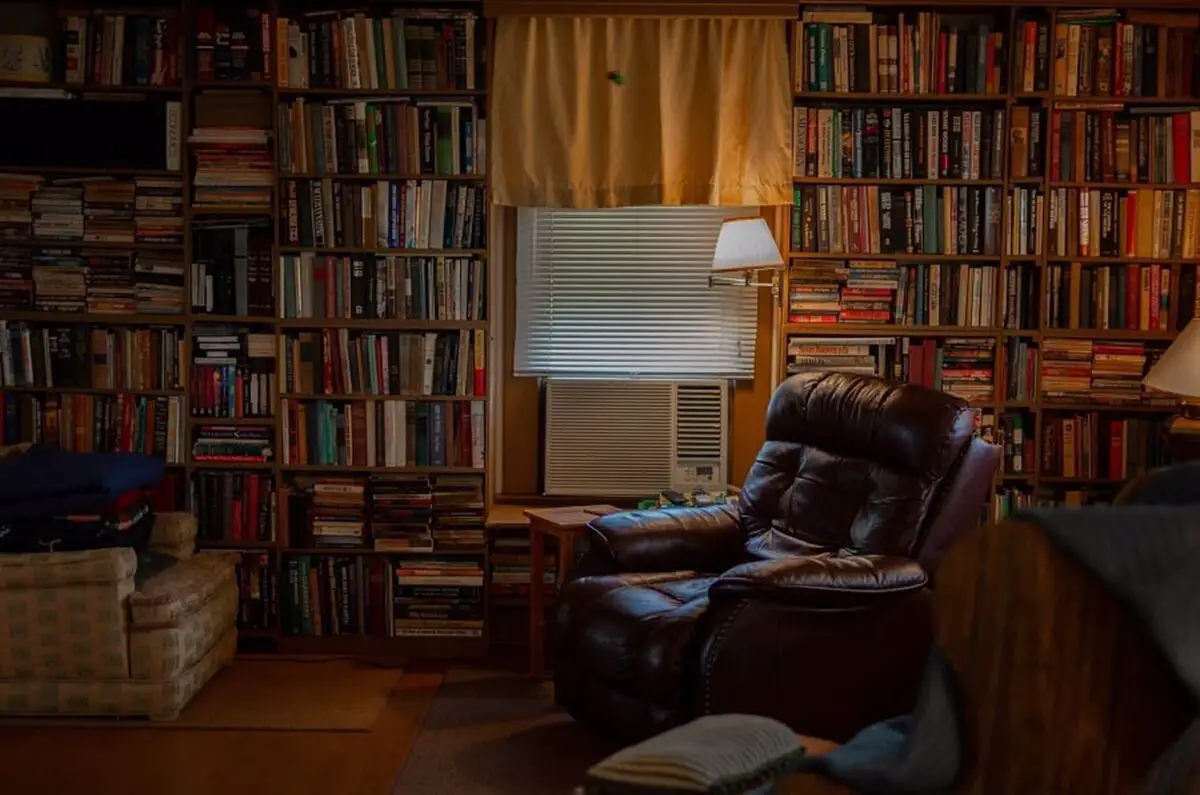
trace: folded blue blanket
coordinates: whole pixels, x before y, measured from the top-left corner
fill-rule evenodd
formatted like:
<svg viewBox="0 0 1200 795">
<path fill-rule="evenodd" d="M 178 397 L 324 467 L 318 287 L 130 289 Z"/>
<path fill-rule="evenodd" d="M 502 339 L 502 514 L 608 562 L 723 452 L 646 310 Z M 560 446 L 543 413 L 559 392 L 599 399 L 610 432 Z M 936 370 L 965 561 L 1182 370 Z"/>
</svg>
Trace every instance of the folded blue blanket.
<svg viewBox="0 0 1200 795">
<path fill-rule="evenodd" d="M 162 461 L 152 456 L 134 453 L 73 453 L 46 446 L 35 446 L 22 455 L 0 461 L 0 521 L 51 515 L 60 515 L 69 512 L 95 510 L 130 490 L 153 487 L 162 479 L 164 470 Z"/>
</svg>

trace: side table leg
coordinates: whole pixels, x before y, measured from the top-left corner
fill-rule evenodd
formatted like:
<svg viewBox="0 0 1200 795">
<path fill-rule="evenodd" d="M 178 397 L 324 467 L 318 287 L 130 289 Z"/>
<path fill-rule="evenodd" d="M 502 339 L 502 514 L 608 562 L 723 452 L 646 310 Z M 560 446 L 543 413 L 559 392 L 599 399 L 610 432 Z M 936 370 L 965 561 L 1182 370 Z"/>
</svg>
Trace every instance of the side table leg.
<svg viewBox="0 0 1200 795">
<path fill-rule="evenodd" d="M 544 676 L 544 646 L 543 639 L 544 617 L 544 568 L 543 561 L 545 544 L 544 535 L 537 526 L 536 520 L 530 527 L 530 590 L 529 594 L 530 628 L 529 641 L 530 653 L 529 676 L 539 680 Z"/>
</svg>

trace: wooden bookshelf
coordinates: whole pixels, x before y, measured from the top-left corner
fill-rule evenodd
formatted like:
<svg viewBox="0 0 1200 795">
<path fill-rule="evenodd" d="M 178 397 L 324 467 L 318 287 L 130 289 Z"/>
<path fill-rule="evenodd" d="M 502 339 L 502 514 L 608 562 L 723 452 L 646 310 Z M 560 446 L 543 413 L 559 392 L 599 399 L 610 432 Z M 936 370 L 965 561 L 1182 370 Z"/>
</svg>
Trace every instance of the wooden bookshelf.
<svg viewBox="0 0 1200 795">
<path fill-rule="evenodd" d="M 485 455 L 481 466 L 433 465 L 377 466 L 309 463 L 285 459 L 285 401 L 314 404 L 318 401 L 365 406 L 367 410 L 385 401 L 401 401 L 457 412 L 457 407 L 472 404 L 485 408 L 480 420 L 486 415 L 486 395 L 458 394 L 422 394 L 420 390 L 406 389 L 397 394 L 326 394 L 321 389 L 284 389 L 285 369 L 288 365 L 281 357 L 285 337 L 342 330 L 354 337 L 359 334 L 470 334 L 486 341 L 489 327 L 487 319 L 398 318 L 348 317 L 285 317 L 283 259 L 288 256 L 335 257 L 364 261 L 387 257 L 403 261 L 420 256 L 440 263 L 451 257 L 479 264 L 483 288 L 492 281 L 488 272 L 488 209 L 485 203 L 475 216 L 484 222 L 477 235 L 479 246 L 461 248 L 427 247 L 423 248 L 405 247 L 384 248 L 368 245 L 306 245 L 290 242 L 283 232 L 289 207 L 282 190 L 288 181 L 311 180 L 343 184 L 347 191 L 382 181 L 414 184 L 433 180 L 469 187 L 483 200 L 487 189 L 486 148 L 481 145 L 476 152 L 485 157 L 473 166 L 471 173 L 431 173 L 431 169 L 396 169 L 381 173 L 338 173 L 316 167 L 297 172 L 283 161 L 284 154 L 279 125 L 280 108 L 295 100 L 388 102 L 402 99 L 468 101 L 478 121 L 488 118 L 487 88 L 418 87 L 401 89 L 281 86 L 279 67 L 288 61 L 277 56 L 288 44 L 277 39 L 279 19 L 299 20 L 313 11 L 343 9 L 350 15 L 363 10 L 361 6 L 333 3 L 317 7 L 287 0 L 265 0 L 254 9 L 241 9 L 223 3 L 215 13 L 212 5 L 201 0 L 175 0 L 164 7 L 141 12 L 166 18 L 171 39 L 178 42 L 177 78 L 164 85 L 92 85 L 66 79 L 64 64 L 57 64 L 55 83 L 36 85 L 2 83 L 0 88 L 56 89 L 70 94 L 62 100 L 86 104 L 116 97 L 129 101 L 177 102 L 179 169 L 169 169 L 147 161 L 146 166 L 110 165 L 101 159 L 75 166 L 61 164 L 30 166 L 24 157 L 12 157 L 18 164 L 0 167 L 0 173 L 34 174 L 50 180 L 77 177 L 113 177 L 120 178 L 171 177 L 183 180 L 182 241 L 172 244 L 131 242 L 81 242 L 30 238 L 14 239 L 0 225 L 0 249 L 76 249 L 93 251 L 178 253 L 184 260 L 183 310 L 176 314 L 151 314 L 136 312 L 38 311 L 34 309 L 0 310 L 0 320 L 30 324 L 34 327 L 88 325 L 98 328 L 125 329 L 173 327 L 181 332 L 184 341 L 178 360 L 184 372 L 183 381 L 176 389 L 137 390 L 138 397 L 178 400 L 182 412 L 174 431 L 181 435 L 182 457 L 170 462 L 182 508 L 187 506 L 194 479 L 202 475 L 221 477 L 238 474 L 273 479 L 268 536 L 255 537 L 254 517 L 246 515 L 245 537 L 199 538 L 198 546 L 207 550 L 230 550 L 244 554 L 248 571 L 260 566 L 256 588 L 273 590 L 274 615 L 242 629 L 244 651 L 316 654 L 347 654 L 392 658 L 431 656 L 471 659 L 485 656 L 488 642 L 486 626 L 474 637 L 392 636 L 379 616 L 392 616 L 390 589 L 384 581 L 393 573 L 385 565 L 391 560 L 434 560 L 444 558 L 476 562 L 486 576 L 479 591 L 481 617 L 487 617 L 487 543 L 483 533 L 485 506 L 479 508 L 480 544 L 469 548 L 455 546 L 428 552 L 378 552 L 370 546 L 366 528 L 363 532 L 364 542 L 352 547 L 321 546 L 312 543 L 311 536 L 296 539 L 283 524 L 287 513 L 285 484 L 295 484 L 297 478 L 310 480 L 327 476 L 366 478 L 373 475 L 427 475 L 434 479 L 447 476 L 478 478 L 479 493 L 486 500 L 488 472 Z M 269 315 L 235 312 L 209 314 L 192 306 L 196 275 L 192 266 L 205 222 L 247 223 L 257 219 L 265 219 L 264 239 L 268 238 L 273 310 Z M 274 353 L 274 369 L 265 416 L 194 416 L 199 405 L 193 381 L 193 347 L 198 336 L 215 327 L 249 330 L 270 337 Z M 195 151 L 187 139 L 197 126 L 214 127 L 256 122 L 242 122 L 248 110 L 267 132 L 270 157 L 270 202 L 265 205 L 196 201 L 193 181 L 196 162 Z M 330 634 L 328 624 L 322 635 L 291 634 L 283 609 L 288 600 L 289 560 L 303 558 L 322 562 L 345 557 L 357 585 L 336 592 L 341 599 L 357 599 L 353 624 L 342 634 Z M 436 24 L 448 31 L 452 23 L 473 27 L 474 54 L 458 49 L 459 66 L 478 64 L 474 78 L 485 87 L 490 79 L 487 28 L 480 3 L 447 2 L 388 3 L 372 5 L 369 12 L 394 22 L 393 11 L 412 12 L 404 18 L 423 26 Z M 210 424 L 248 430 L 257 428 L 269 431 L 273 453 L 267 461 L 220 461 L 198 460 L 193 456 L 193 433 Z M 0 388 L 0 400 L 8 393 L 19 398 L 54 396 L 66 400 L 75 395 L 93 395 L 120 400 L 134 393 L 132 389 L 115 387 L 61 387 L 17 386 Z M 207 55 L 200 55 L 198 46 L 212 14 L 216 14 L 216 30 L 222 30 L 222 14 L 257 14 L 250 18 L 263 24 L 259 30 L 236 23 L 224 31 L 227 37 L 232 30 L 233 42 L 221 42 L 219 31 Z M 229 74 L 220 71 L 231 63 L 220 59 L 221 47 L 236 48 L 239 30 L 246 34 L 250 67 L 241 71 L 235 61 Z M 216 54 L 215 72 L 201 65 L 201 59 Z M 325 600 L 322 610 L 337 611 L 340 606 Z M 450 15 L 474 14 L 474 21 L 457 21 L 465 18 Z M 126 83 L 137 79 L 126 65 Z M 333 579 L 343 576 L 341 569 L 330 569 Z M 482 426 L 475 430 L 480 439 L 487 438 Z M 432 64 L 438 52 L 430 50 L 428 64 Z M 92 3 L 94 13 L 105 6 Z M 421 74 L 421 79 L 434 80 L 430 74 Z M 316 78 L 318 65 L 308 77 Z M 446 413 L 446 423 L 456 418 Z M 487 356 L 485 345 L 478 356 Z M 431 40 L 429 47 L 442 47 Z M 72 11 L 80 16 L 92 13 Z M 479 304 L 486 307 L 486 295 Z M 260 49 L 265 38 L 268 47 Z M 323 589 L 326 579 L 318 580 Z M 245 588 L 252 580 L 242 581 Z M 369 502 L 363 511 L 369 513 Z"/>
<path fill-rule="evenodd" d="M 1083 19 L 1080 12 L 1111 7 L 1074 2 L 1019 2 L 967 8 L 943 2 L 907 3 L 879 0 L 865 3 L 838 2 L 800 7 L 800 17 L 791 31 L 794 107 L 805 111 L 803 127 L 794 119 L 796 155 L 794 167 L 796 193 L 833 188 L 846 192 L 872 190 L 886 191 L 923 190 L 995 189 L 999 196 L 999 249 L 985 254 L 912 253 L 906 236 L 916 231 L 904 227 L 900 247 L 886 249 L 895 253 L 846 253 L 846 249 L 831 251 L 820 245 L 820 227 L 816 233 L 818 245 L 808 245 L 804 204 L 792 212 L 790 260 L 779 327 L 782 373 L 817 364 L 823 358 L 809 354 L 834 351 L 837 341 L 857 338 L 894 339 L 894 345 L 869 354 L 886 375 L 925 383 L 932 373 L 940 387 L 946 370 L 945 347 L 950 340 L 963 340 L 965 345 L 992 345 L 992 364 L 985 368 L 986 357 L 974 359 L 966 370 L 989 370 L 993 388 L 991 395 L 968 397 L 981 416 L 989 416 L 995 440 L 1007 446 L 1003 471 L 997 473 L 992 492 L 991 515 L 1046 501 L 1075 503 L 1109 495 L 1143 466 L 1155 464 L 1166 452 L 1160 422 L 1174 411 L 1173 400 L 1138 395 L 1133 402 L 1114 402 L 1093 394 L 1047 395 L 1041 379 L 1047 340 L 1061 340 L 1072 344 L 1107 343 L 1143 346 L 1143 369 L 1150 365 L 1150 355 L 1165 348 L 1187 321 L 1195 315 L 1196 221 L 1189 213 L 1200 211 L 1200 173 L 1194 171 L 1182 180 L 1173 173 L 1150 173 L 1154 183 L 1128 181 L 1111 173 L 1119 163 L 1139 164 L 1136 150 L 1115 164 L 1116 152 L 1078 154 L 1083 135 L 1062 145 L 1062 114 L 1105 113 L 1103 121 L 1086 121 L 1090 145 L 1116 148 L 1114 127 L 1124 122 L 1124 145 L 1130 143 L 1130 126 L 1152 115 L 1167 115 L 1169 128 L 1171 115 L 1200 109 L 1200 81 L 1195 80 L 1195 66 L 1182 56 L 1194 50 L 1200 25 L 1194 6 L 1171 2 L 1118 4 L 1116 18 Z M 1121 228 L 1114 232 L 1121 250 L 1059 252 L 1052 235 L 1049 207 L 1055 192 L 1108 191 L 1117 193 L 1110 206 L 1113 225 L 1123 223 L 1121 211 L 1128 208 L 1130 189 L 1144 196 L 1150 191 L 1181 191 L 1179 201 L 1187 204 L 1176 211 L 1186 218 L 1182 236 L 1187 249 L 1181 252 L 1178 237 L 1148 256 L 1128 234 Z M 940 172 L 936 161 L 934 171 L 920 172 L 920 164 L 946 152 L 943 144 L 919 158 L 916 149 L 923 144 L 915 117 L 923 110 L 956 112 L 981 111 L 975 118 L 984 120 L 984 148 L 989 141 L 1003 140 L 1001 173 L 972 174 L 978 180 Z M 925 280 L 937 264 L 940 279 L 950 279 L 950 267 L 993 266 L 966 289 L 982 289 L 984 306 L 967 304 L 966 323 L 948 322 L 944 314 L 958 315 L 963 306 L 960 295 L 947 296 L 958 307 L 934 306 L 939 322 L 932 323 L 926 313 L 911 313 L 909 293 L 920 287 L 927 291 L 916 300 L 927 300 L 929 281 L 905 279 L 920 265 L 925 266 Z M 912 120 L 911 138 L 903 144 L 897 173 L 881 164 L 867 176 L 854 171 L 870 164 L 862 153 L 866 132 L 855 125 L 861 117 L 852 114 L 857 108 L 897 109 L 888 132 L 879 131 L 880 138 L 902 132 L 899 126 Z M 950 92 L 950 81 L 940 83 L 938 54 L 922 61 L 915 48 L 943 44 L 936 31 L 957 28 L 962 35 L 975 34 L 965 63 L 976 56 L 985 70 L 956 75 L 961 82 Z M 1152 300 L 1162 302 L 1161 290 L 1169 292 L 1168 305 L 1149 311 L 1154 325 L 1139 321 L 1116 327 L 1115 320 L 1146 314 L 1147 306 L 1139 304 L 1135 313 L 1114 309 L 1118 280 L 1123 280 L 1132 265 L 1139 280 L 1154 272 L 1160 292 Z M 1042 241 L 1037 250 L 1025 250 L 1007 244 L 1016 212 L 1011 198 L 1016 189 L 1034 190 L 1042 209 L 1025 233 Z M 1138 73 L 1126 72 L 1138 55 L 1147 58 L 1146 49 L 1152 42 L 1158 53 L 1172 36 L 1169 45 L 1170 59 L 1182 59 L 1194 73 L 1186 82 L 1173 73 L 1161 85 L 1167 66 L 1183 68 L 1176 60 L 1164 61 L 1155 73 L 1152 97 L 1128 93 L 1135 76 L 1144 80 L 1139 88 L 1149 85 L 1150 77 L 1142 73 L 1148 60 L 1137 63 Z M 1018 164 L 1014 139 L 1014 110 L 1023 108 L 1040 117 L 1040 169 L 1028 172 L 1029 158 Z M 1087 89 L 1104 95 L 1075 96 L 1082 87 L 1080 71 L 1069 81 L 1065 66 L 1083 60 L 1095 63 L 1099 48 L 1106 48 L 1105 62 L 1111 67 L 1104 85 L 1099 85 L 1097 67 L 1089 69 Z M 852 262 L 882 262 L 889 276 L 873 276 L 862 267 L 842 272 L 835 294 L 815 273 Z M 852 283 L 869 295 L 871 285 L 893 290 L 885 319 L 873 314 L 884 302 L 875 291 L 876 302 L 854 294 L 849 306 L 870 306 L 874 309 L 846 314 L 847 285 Z M 999 81 L 985 67 L 991 63 L 981 34 L 966 29 L 979 23 L 988 24 L 988 35 L 1002 34 Z M 877 65 L 870 58 L 889 51 L 886 35 L 895 32 L 902 13 L 911 37 L 898 36 L 897 64 L 886 58 L 884 70 L 869 74 Z M 1062 448 L 1056 453 L 1046 450 L 1047 442 L 1065 449 L 1068 444 L 1095 464 L 1090 470 L 1076 460 L 1074 475 L 1063 475 Z M 1012 311 L 1022 284 L 1019 278 L 1011 289 L 1008 274 L 1026 272 L 1032 286 L 1022 297 L 1030 298 L 1023 317 Z M 1010 346 L 1024 345 L 1038 354 L 1037 363 L 1023 372 L 1018 361 L 1010 361 Z M 1122 24 L 1120 36 L 1152 36 L 1122 53 L 1123 63 L 1116 62 L 1116 21 Z M 814 173 L 812 109 L 830 109 L 827 127 L 816 131 L 818 173 Z M 1014 472 L 1012 416 L 1021 418 L 1023 465 Z M 1078 420 L 1070 432 L 1080 434 L 1081 443 L 1063 442 L 1064 426 L 1051 424 L 1077 416 L 1086 417 L 1091 427 L 1084 429 Z M 1162 172 L 1165 154 L 1150 141 L 1141 166 Z M 1037 69 L 1039 57 L 1044 59 L 1044 79 L 1026 83 L 1023 70 L 1031 62 Z M 1064 175 L 1061 160 L 1069 156 L 1085 163 L 1085 173 Z M 1026 21 L 1043 25 L 1044 41 L 1039 50 L 1039 38 L 1025 39 Z M 829 161 L 819 161 L 822 134 L 834 141 Z M 985 131 L 989 115 L 1003 110 L 1003 124 L 1000 130 Z M 1056 45 L 1059 31 L 1067 33 L 1062 46 L 1063 67 L 1056 71 Z M 845 202 L 847 194 L 828 191 L 828 214 L 835 213 L 833 195 Z M 1120 455 L 1121 477 L 1111 477 L 1110 460 Z M 936 350 L 933 366 L 922 360 L 914 367 L 917 346 L 924 358 Z M 839 64 L 831 48 L 839 35 L 845 35 L 836 46 L 847 55 Z M 1092 384 L 1098 383 L 1092 372 L 1096 352 L 1089 353 L 1086 368 Z M 805 341 L 829 337 L 831 343 L 822 351 Z M 835 121 L 843 134 L 849 132 L 849 157 L 841 155 L 847 141 L 839 139 Z M 1071 24 L 1092 29 L 1071 41 Z M 1114 427 L 1129 435 L 1120 438 L 1121 449 L 1113 448 Z M 870 42 L 867 59 L 854 48 L 854 43 Z M 1200 118 L 1185 131 L 1189 141 L 1200 129 Z M 1018 392 L 1009 375 L 1027 374 Z M 1200 150 L 1184 148 L 1192 162 L 1200 163 Z M 864 235 L 859 248 L 873 249 L 873 240 Z M 1166 28 L 1190 28 L 1190 34 L 1166 33 Z M 850 110 L 851 128 L 845 131 L 843 110 Z M 1110 302 L 1090 308 L 1094 294 Z M 915 250 L 922 251 L 927 216 L 922 218 L 922 239 Z M 975 157 L 987 169 L 988 150 Z M 879 27 L 852 28 L 851 24 L 885 26 L 879 41 Z M 1052 304 L 1052 299 L 1065 302 L 1066 324 L 1061 323 L 1064 307 Z M 1022 127 L 1025 145 L 1033 146 L 1028 129 Z M 1069 215 L 1058 222 L 1076 224 L 1079 218 Z M 913 214 L 901 212 L 902 221 L 913 224 Z M 1091 216 L 1091 224 L 1110 223 L 1107 219 Z M 1031 41 L 1030 60 L 1025 59 L 1025 41 Z M 1078 51 L 1080 37 L 1091 50 Z M 1166 147 L 1176 145 L 1167 130 Z M 843 346 L 862 354 L 866 347 Z M 1059 436 L 1047 437 L 1046 432 L 1051 426 Z M 1022 501 L 1004 495 L 1027 494 Z M 1056 466 L 1045 468 L 1043 458 L 1053 461 Z M 793 287 L 798 287 L 796 304 L 792 301 Z M 1072 292 L 1067 278 L 1077 279 Z M 971 154 L 964 136 L 962 150 Z M 1129 222 L 1131 230 L 1145 225 Z M 798 361 L 796 355 L 813 356 Z M 919 130 L 929 131 L 924 121 Z M 859 15 L 864 9 L 871 18 Z"/>
</svg>

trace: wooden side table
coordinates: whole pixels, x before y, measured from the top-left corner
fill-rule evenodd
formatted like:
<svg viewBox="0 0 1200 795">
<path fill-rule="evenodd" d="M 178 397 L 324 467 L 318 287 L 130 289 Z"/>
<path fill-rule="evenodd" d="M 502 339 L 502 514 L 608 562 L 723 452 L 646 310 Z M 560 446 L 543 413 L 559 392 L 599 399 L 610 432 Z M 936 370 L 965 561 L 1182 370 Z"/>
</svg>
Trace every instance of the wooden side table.
<svg viewBox="0 0 1200 795">
<path fill-rule="evenodd" d="M 529 639 L 530 655 L 529 676 L 540 680 L 545 674 L 544 644 L 545 610 L 544 558 L 545 552 L 545 539 L 547 535 L 557 538 L 559 551 L 558 582 L 562 581 L 567 568 L 574 561 L 575 540 L 594 518 L 622 510 L 609 505 L 591 505 L 585 506 L 529 509 L 524 512 L 530 522 L 530 566 L 531 570 L 529 603 L 530 617 Z"/>
</svg>

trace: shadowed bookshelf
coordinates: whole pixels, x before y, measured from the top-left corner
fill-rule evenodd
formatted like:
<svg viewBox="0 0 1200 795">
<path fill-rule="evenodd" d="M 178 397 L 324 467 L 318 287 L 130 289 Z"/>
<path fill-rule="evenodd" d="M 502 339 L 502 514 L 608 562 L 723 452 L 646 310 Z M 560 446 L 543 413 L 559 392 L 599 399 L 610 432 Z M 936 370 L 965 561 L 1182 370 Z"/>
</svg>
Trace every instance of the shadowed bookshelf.
<svg viewBox="0 0 1200 795">
<path fill-rule="evenodd" d="M 976 413 L 977 433 L 1004 447 L 1004 465 L 993 490 L 992 517 L 1034 504 L 1080 504 L 1107 497 L 1126 479 L 1167 459 L 1161 421 L 1176 409 L 1173 399 L 1144 392 L 1140 378 L 1196 312 L 1196 259 L 1200 223 L 1200 71 L 1195 52 L 1200 15 L 1177 4 L 1091 9 L 1077 3 L 962 5 L 879 3 L 805 4 L 792 30 L 794 194 L 783 338 L 788 373 L 828 368 L 874 373 L 943 389 L 968 399 Z"/>
<path fill-rule="evenodd" d="M 41 124 L 5 125 L 0 170 L 0 339 L 4 442 L 38 440 L 78 450 L 138 450 L 163 456 L 171 470 L 159 505 L 189 508 L 199 517 L 199 547 L 239 553 L 239 623 L 244 650 L 470 658 L 485 655 L 484 433 L 487 335 L 486 35 L 477 3 L 373 4 L 369 9 L 287 2 L 252 7 L 187 1 L 167 7 L 62 11 L 49 83 L 0 85 L 5 117 L 46 119 L 56 132 L 39 138 Z"/>
</svg>

